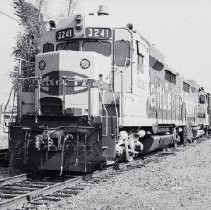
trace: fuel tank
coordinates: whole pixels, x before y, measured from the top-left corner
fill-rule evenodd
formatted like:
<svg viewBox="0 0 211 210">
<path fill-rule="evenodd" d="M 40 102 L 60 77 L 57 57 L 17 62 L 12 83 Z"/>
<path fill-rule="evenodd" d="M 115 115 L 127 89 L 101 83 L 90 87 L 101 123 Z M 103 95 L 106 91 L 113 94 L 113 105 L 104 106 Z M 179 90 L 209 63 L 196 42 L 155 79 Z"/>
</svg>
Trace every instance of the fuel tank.
<svg viewBox="0 0 211 210">
<path fill-rule="evenodd" d="M 171 145 L 172 144 L 174 139 L 174 135 L 172 134 L 168 134 L 170 135 L 145 135 L 144 137 L 140 138 L 140 140 L 143 145 L 143 149 L 142 154 L 144 154 L 158 150 L 159 150 L 166 147 Z"/>
</svg>

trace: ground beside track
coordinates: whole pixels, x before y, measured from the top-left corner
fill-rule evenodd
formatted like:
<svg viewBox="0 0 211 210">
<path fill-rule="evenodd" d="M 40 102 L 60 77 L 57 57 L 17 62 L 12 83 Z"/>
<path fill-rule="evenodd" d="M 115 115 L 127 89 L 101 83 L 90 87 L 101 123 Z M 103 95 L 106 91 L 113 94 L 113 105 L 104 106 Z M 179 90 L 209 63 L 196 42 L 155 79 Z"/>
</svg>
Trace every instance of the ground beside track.
<svg viewBox="0 0 211 210">
<path fill-rule="evenodd" d="M 3 128 L 1 124 L 0 125 L 0 150 L 3 149 L 8 149 L 8 134 L 3 132 Z"/>
<path fill-rule="evenodd" d="M 13 169 L 9 167 L 8 161 L 3 161 L 5 160 L 1 158 L 2 150 L 4 150 L 8 149 L 8 134 L 3 132 L 3 128 L 1 123 L 0 126 L 0 179 L 12 176 L 17 175 L 21 173 L 21 171 Z"/>
<path fill-rule="evenodd" d="M 159 161 L 155 161 L 145 164 L 145 166 L 126 171 L 109 179 L 108 181 L 95 184 L 88 186 L 76 196 L 61 201 L 55 204 L 51 204 L 50 209 L 108 209 L 141 209 L 159 210 L 168 209 L 188 209 L 192 210 L 197 209 L 211 209 L 211 139 L 202 142 L 199 144 L 194 144 L 179 148 L 177 151 L 169 155 L 160 155 Z"/>
</svg>

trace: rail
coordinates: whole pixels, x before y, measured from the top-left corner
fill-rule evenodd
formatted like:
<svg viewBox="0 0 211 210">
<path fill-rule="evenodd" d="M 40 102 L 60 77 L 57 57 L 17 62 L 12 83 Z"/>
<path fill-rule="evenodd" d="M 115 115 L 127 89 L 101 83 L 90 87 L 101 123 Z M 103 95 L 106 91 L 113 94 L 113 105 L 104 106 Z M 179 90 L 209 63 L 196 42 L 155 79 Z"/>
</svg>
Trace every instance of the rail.
<svg viewBox="0 0 211 210">
<path fill-rule="evenodd" d="M 72 177 L 64 181 L 63 180 L 59 181 L 46 181 L 46 177 L 42 180 L 32 178 L 31 179 L 29 174 L 20 174 L 22 175 L 15 176 L 13 177 L 0 180 L 0 209 L 11 209 L 19 207 L 25 203 L 32 201 L 36 199 L 41 198 L 44 196 L 69 187 L 73 187 L 78 183 L 82 182 L 82 176 Z"/>
</svg>

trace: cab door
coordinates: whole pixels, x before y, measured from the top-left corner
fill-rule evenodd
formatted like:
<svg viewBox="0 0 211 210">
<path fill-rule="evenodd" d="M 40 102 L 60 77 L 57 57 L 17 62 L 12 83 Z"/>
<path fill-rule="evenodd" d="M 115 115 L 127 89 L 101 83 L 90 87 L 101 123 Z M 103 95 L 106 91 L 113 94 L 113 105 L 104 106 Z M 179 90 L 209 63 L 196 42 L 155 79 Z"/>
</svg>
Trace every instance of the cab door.
<svg viewBox="0 0 211 210">
<path fill-rule="evenodd" d="M 121 92 L 121 77 L 123 73 L 124 92 L 132 93 L 132 42 L 132 32 L 125 28 L 116 28 L 114 31 L 114 40 L 113 47 L 114 45 L 113 65 L 113 77 L 114 85 L 113 83 L 114 91 L 115 92 Z"/>
</svg>

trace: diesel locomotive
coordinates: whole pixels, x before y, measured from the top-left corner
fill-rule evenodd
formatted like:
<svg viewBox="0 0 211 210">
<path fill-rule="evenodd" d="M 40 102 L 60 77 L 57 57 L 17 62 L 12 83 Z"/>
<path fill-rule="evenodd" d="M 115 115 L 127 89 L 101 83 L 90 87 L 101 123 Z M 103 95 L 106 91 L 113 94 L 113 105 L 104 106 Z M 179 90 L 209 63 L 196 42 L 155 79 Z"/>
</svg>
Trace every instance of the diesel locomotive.
<svg viewBox="0 0 211 210">
<path fill-rule="evenodd" d="M 123 26 L 113 24 L 112 17 L 101 9 L 97 14 L 76 14 L 69 18 L 61 20 L 55 25 L 51 23 L 50 29 L 42 35 L 40 42 L 40 53 L 35 56 L 35 73 L 33 77 L 18 77 L 17 114 L 17 120 L 9 125 L 10 162 L 12 167 L 32 171 L 38 170 L 57 171 L 67 171 L 87 173 L 103 166 L 120 161 L 129 161 L 138 156 L 179 143 L 183 143 L 206 134 L 209 123 L 210 95 L 194 81 L 185 79 L 166 64 L 164 55 L 151 44 L 129 24 Z"/>
</svg>

